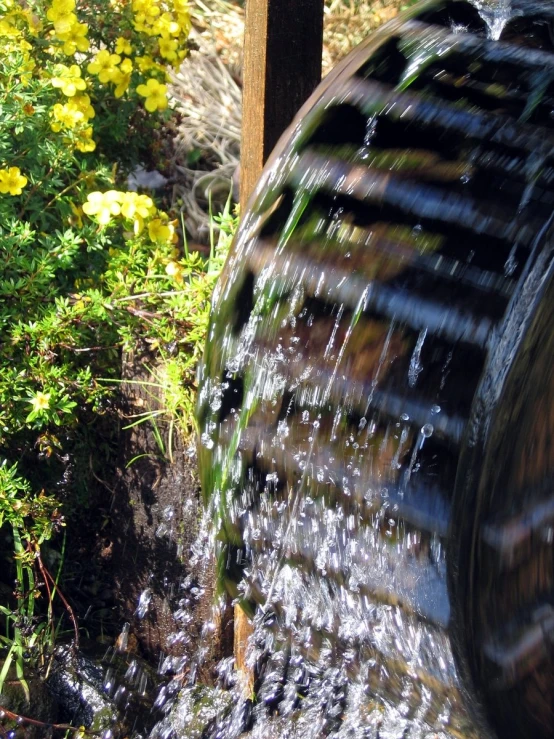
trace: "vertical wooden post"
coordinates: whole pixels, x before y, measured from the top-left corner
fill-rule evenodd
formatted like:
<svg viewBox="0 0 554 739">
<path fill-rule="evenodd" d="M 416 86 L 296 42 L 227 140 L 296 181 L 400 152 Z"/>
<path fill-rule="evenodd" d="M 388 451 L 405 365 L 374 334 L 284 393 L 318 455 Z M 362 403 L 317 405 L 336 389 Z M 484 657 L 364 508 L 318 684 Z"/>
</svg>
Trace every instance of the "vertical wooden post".
<svg viewBox="0 0 554 739">
<path fill-rule="evenodd" d="M 244 47 L 243 90 L 243 108 L 240 198 L 243 208 L 259 176 L 263 166 L 281 134 L 289 124 L 300 107 L 317 85 L 321 77 L 322 44 L 323 36 L 323 0 L 247 0 Z"/>
<path fill-rule="evenodd" d="M 244 212 L 248 198 L 261 173 L 264 164 L 279 138 L 298 110 L 320 81 L 322 56 L 324 0 L 247 0 L 244 45 L 243 90 L 243 111 L 241 157 L 240 202 Z M 245 663 L 246 645 L 252 629 L 246 614 L 237 605 L 234 616 L 234 650 L 235 664 L 246 695 L 252 695 L 254 678 Z"/>
</svg>

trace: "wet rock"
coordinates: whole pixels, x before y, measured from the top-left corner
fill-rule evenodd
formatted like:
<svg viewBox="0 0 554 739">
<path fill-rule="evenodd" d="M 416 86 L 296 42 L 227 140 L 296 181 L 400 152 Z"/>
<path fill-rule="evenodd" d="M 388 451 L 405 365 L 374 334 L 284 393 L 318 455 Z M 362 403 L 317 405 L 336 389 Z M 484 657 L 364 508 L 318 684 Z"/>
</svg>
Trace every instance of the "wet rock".
<svg viewBox="0 0 554 739">
<path fill-rule="evenodd" d="M 234 699 L 230 692 L 217 688 L 212 688 L 200 685 L 184 688 L 179 695 L 168 717 L 163 723 L 163 729 L 171 728 L 175 736 L 184 739 L 202 739 L 209 734 L 210 728 L 220 719 L 230 711 Z M 157 730 L 163 730 L 160 723 Z M 154 730 L 153 737 L 157 736 Z M 160 738 L 164 734 L 159 734 Z"/>
<path fill-rule="evenodd" d="M 119 474 L 114 486 L 115 494 L 111 517 L 111 536 L 113 543 L 114 596 L 122 621 L 130 621 L 130 633 L 136 637 L 139 654 L 157 660 L 161 651 L 172 657 L 185 657 L 185 671 L 189 670 L 195 658 L 203 625 L 209 620 L 213 596 L 213 577 L 207 581 L 200 570 L 212 571 L 205 562 L 195 569 L 190 562 L 190 551 L 198 532 L 200 517 L 199 485 L 196 473 L 196 461 L 178 432 L 166 439 L 166 449 L 161 449 L 151 424 L 147 422 L 121 431 Z M 152 384 L 153 377 L 163 377 L 165 369 L 162 363 L 144 347 L 137 347 L 136 351 L 127 353 L 123 359 L 121 398 L 124 413 L 129 416 L 147 410 L 163 410 L 165 401 Z M 208 670 L 209 660 L 203 661 Z"/>
<path fill-rule="evenodd" d="M 75 653 L 70 647 L 61 647 L 56 650 L 50 675 L 46 683 L 51 694 L 58 702 L 63 719 L 75 726 L 83 725 L 94 731 L 101 731 L 113 727 L 117 722 L 117 708 L 107 695 L 103 683 L 103 672 L 95 663 L 83 656 Z"/>
<path fill-rule="evenodd" d="M 129 190 L 134 191 L 141 189 L 145 189 L 154 190 L 162 188 L 168 183 L 168 179 L 156 170 L 147 170 L 141 166 L 137 166 L 130 174 L 127 181 L 127 186 Z"/>
</svg>

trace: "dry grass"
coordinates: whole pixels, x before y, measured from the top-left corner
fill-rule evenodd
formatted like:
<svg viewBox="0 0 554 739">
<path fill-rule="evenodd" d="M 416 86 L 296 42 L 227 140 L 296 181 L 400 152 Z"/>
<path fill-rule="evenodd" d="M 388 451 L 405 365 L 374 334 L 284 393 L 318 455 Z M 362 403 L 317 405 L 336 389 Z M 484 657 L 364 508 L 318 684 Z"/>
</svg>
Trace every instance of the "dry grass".
<svg viewBox="0 0 554 739">
<path fill-rule="evenodd" d="M 209 232 L 209 209 L 218 210 L 231 190 L 233 173 L 238 165 L 240 150 L 242 42 L 244 25 L 244 9 L 237 3 L 230 0 L 192 0 L 193 26 L 192 38 L 199 48 L 183 64 L 180 72 L 173 77 L 172 93 L 176 109 L 181 112 L 182 118 L 175 141 L 171 175 L 174 182 L 173 204 L 181 209 L 189 233 L 194 241 L 205 243 Z M 395 16 L 404 0 L 326 0 L 324 30 L 323 70 L 325 74 L 356 45 L 381 24 Z"/>
<path fill-rule="evenodd" d="M 324 32 L 323 73 L 326 74 L 343 57 L 380 25 L 396 16 L 404 0 L 326 0 L 325 9 Z"/>
</svg>

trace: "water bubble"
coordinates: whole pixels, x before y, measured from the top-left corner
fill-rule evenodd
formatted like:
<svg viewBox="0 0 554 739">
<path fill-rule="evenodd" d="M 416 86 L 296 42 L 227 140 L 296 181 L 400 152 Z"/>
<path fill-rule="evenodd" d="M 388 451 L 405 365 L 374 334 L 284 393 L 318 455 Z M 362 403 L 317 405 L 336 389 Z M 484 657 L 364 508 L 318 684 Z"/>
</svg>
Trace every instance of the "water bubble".
<svg viewBox="0 0 554 739">
<path fill-rule="evenodd" d="M 204 447 L 209 450 L 213 448 L 214 446 L 214 442 L 210 435 L 207 433 L 203 433 L 201 436 L 201 442 Z"/>
<path fill-rule="evenodd" d="M 435 415 L 441 412 L 441 408 L 440 406 L 435 404 L 431 406 L 431 412 L 434 416 Z"/>
<path fill-rule="evenodd" d="M 408 414 L 406 413 L 402 413 L 400 416 L 400 420 L 405 421 L 409 421 L 410 418 Z"/>
</svg>

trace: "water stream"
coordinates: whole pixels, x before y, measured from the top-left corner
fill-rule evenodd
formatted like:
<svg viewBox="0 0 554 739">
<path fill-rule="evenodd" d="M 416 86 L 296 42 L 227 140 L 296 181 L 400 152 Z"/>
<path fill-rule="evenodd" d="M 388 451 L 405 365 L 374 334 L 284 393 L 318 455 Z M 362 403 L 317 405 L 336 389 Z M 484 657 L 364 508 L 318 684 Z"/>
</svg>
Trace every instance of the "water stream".
<svg viewBox="0 0 554 739">
<path fill-rule="evenodd" d="M 471 0 L 478 10 L 480 14 L 486 22 L 489 30 L 489 34 L 491 39 L 495 40 L 499 39 L 505 26 L 510 19 L 512 14 L 512 5 L 511 0 Z"/>
<path fill-rule="evenodd" d="M 508 309 L 543 212 L 534 195 L 546 157 L 530 132 L 498 125 L 488 111 L 524 124 L 538 114 L 549 82 L 539 74 L 521 81 L 483 82 L 494 50 L 463 57 L 463 24 L 422 35 L 417 25 L 407 25 L 401 41 L 382 42 L 391 60 L 400 51 L 405 57 L 403 70 L 373 52 L 307 116 L 273 166 L 253 212 L 246 217 L 214 299 L 214 316 L 201 378 L 200 407 L 201 428 L 200 465 L 209 499 L 192 556 L 209 580 L 215 551 L 219 560 L 221 594 L 205 623 L 194 660 L 165 656 L 159 662 L 160 687 L 153 706 L 159 713 L 149 739 L 321 739 L 445 739 L 480 736 L 466 708 L 449 632 L 451 615 L 446 550 L 457 459 L 491 337 Z M 253 683 L 235 674 L 232 657 L 220 660 L 218 685 L 209 687 L 197 680 L 227 599 L 224 589 L 254 615 L 247 660 Z M 472 0 L 485 26 L 480 38 L 499 39 L 511 16 L 511 0 Z M 174 583 L 185 594 L 174 616 L 176 645 L 185 636 L 191 610 L 204 592 L 200 584 Z M 150 594 L 143 592 L 136 616 L 146 615 Z M 506 203 L 494 202 L 500 179 Z M 437 96 L 435 100 L 415 98 L 421 89 Z M 143 691 L 145 677 L 126 676 Z"/>
</svg>

